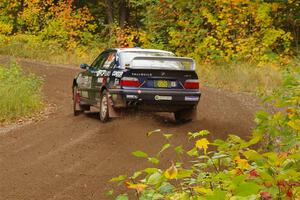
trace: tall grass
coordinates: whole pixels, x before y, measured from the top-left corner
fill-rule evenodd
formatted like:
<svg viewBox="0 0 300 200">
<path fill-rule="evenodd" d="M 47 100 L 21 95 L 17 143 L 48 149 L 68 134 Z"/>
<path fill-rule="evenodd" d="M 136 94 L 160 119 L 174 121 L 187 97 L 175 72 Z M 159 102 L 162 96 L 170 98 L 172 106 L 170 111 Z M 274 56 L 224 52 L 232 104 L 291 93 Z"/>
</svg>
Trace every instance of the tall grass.
<svg viewBox="0 0 300 200">
<path fill-rule="evenodd" d="M 282 81 L 282 76 L 281 69 L 278 65 L 274 64 L 267 64 L 263 66 L 259 66 L 255 64 L 247 63 L 233 63 L 231 64 L 224 64 L 218 65 L 202 64 L 198 65 L 197 71 L 200 79 L 203 84 L 208 85 L 214 87 L 226 89 L 233 91 L 237 91 L 248 92 L 258 94 L 265 93 L 270 93 L 279 86 L 281 85 Z"/>
<path fill-rule="evenodd" d="M 88 46 L 81 45 L 67 50 L 57 41 L 53 40 L 48 40 L 46 41 L 37 36 L 31 35 L 23 35 L 5 36 L 0 34 L 0 54 L 4 55 L 8 55 L 16 57 L 33 59 L 40 60 L 55 64 L 75 64 L 91 62 L 102 50 L 106 48 L 105 44 L 100 42 L 95 41 Z"/>
<path fill-rule="evenodd" d="M 7 66 L 0 66 L 0 122 L 5 122 L 17 119 L 24 117 L 32 116 L 36 112 L 42 107 L 42 97 L 41 93 L 42 79 L 32 74 L 26 75 L 18 65 L 14 61 Z"/>
</svg>

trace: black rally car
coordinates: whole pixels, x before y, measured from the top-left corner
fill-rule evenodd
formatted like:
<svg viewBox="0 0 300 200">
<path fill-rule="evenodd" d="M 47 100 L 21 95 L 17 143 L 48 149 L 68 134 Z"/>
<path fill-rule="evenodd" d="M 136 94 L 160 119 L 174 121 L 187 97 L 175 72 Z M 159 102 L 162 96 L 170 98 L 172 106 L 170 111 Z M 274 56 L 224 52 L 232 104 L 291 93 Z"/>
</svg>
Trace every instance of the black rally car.
<svg viewBox="0 0 300 200">
<path fill-rule="evenodd" d="M 80 66 L 84 71 L 78 74 L 74 79 L 72 88 L 73 90 L 73 107 L 75 116 L 86 110 L 90 110 L 91 105 L 99 110 L 100 114 L 100 120 L 104 122 L 110 118 L 118 116 L 120 111 L 132 107 L 155 112 L 173 112 L 177 121 L 192 120 L 196 114 L 196 108 L 201 96 L 199 85 L 198 77 L 195 71 L 195 62 L 192 58 L 177 57 L 171 52 L 159 50 L 135 48 L 122 48 L 120 49 L 108 49 L 100 54 L 91 65 L 81 64 Z"/>
</svg>

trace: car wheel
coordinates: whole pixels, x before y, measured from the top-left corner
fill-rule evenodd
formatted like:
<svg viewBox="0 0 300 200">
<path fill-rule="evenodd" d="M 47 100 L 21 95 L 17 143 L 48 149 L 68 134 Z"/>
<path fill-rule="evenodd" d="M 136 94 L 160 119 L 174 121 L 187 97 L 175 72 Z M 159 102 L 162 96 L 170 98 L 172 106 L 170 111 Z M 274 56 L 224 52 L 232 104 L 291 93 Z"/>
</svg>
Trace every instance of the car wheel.
<svg viewBox="0 0 300 200">
<path fill-rule="evenodd" d="M 176 122 L 180 123 L 190 121 L 196 118 L 197 111 L 196 107 L 193 107 L 193 108 L 181 110 L 176 112 L 174 112 L 174 114 Z"/>
<path fill-rule="evenodd" d="M 108 96 L 106 90 L 105 90 L 101 93 L 100 104 L 100 111 L 99 116 L 100 114 L 100 120 L 103 122 L 107 122 L 109 119 L 109 114 L 108 101 L 109 103 L 108 98 Z"/>
<path fill-rule="evenodd" d="M 80 98 L 77 87 L 75 85 L 73 88 L 73 112 L 74 116 L 78 116 L 79 114 L 83 113 L 84 110 L 82 108 L 80 104 Z"/>
</svg>

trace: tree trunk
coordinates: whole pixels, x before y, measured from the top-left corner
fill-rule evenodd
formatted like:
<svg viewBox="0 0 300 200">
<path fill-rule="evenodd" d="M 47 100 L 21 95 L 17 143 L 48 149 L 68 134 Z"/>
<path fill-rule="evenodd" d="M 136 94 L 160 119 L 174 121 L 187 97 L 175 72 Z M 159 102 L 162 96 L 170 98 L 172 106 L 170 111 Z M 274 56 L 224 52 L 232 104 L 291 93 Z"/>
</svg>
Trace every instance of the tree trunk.
<svg viewBox="0 0 300 200">
<path fill-rule="evenodd" d="M 120 0 L 119 11 L 119 25 L 122 29 L 125 25 L 127 20 L 126 21 L 127 17 L 127 11 L 126 0 Z"/>
<path fill-rule="evenodd" d="M 107 22 L 108 24 L 112 24 L 113 22 L 113 0 L 107 0 L 105 1 L 106 3 L 106 8 L 107 18 Z"/>
</svg>

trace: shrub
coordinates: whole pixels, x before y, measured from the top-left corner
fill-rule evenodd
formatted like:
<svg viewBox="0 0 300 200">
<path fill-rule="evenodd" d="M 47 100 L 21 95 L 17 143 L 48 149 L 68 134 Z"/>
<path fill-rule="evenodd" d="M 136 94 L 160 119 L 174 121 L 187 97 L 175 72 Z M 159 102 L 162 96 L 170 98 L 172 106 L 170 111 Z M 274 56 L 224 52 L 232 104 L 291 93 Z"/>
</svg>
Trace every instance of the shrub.
<svg viewBox="0 0 300 200">
<path fill-rule="evenodd" d="M 26 75 L 19 66 L 15 63 L 10 63 L 10 66 L 0 66 L 0 118 L 0 122 L 6 122 L 12 120 L 18 119 L 22 117 L 32 116 L 36 112 L 42 107 L 42 97 L 41 92 L 42 80 L 36 76 L 32 74 Z"/>
<path fill-rule="evenodd" d="M 188 134 L 190 140 L 195 141 L 192 149 L 184 150 L 182 146 L 173 146 L 169 140 L 172 134 L 162 134 L 167 141 L 155 156 L 150 156 L 146 153 L 141 151 L 135 151 L 132 155 L 146 159 L 155 165 L 159 162 L 160 155 L 167 149 L 172 149 L 177 156 L 167 169 L 161 169 L 156 166 L 137 171 L 132 175 L 128 177 L 124 175 L 113 178 L 111 181 L 125 183 L 126 187 L 134 191 L 139 200 L 169 199 L 176 200 L 221 199 L 230 199 L 234 200 L 241 199 L 300 199 L 300 193 L 300 111 L 300 73 L 296 72 L 292 73 L 290 72 L 286 75 L 284 84 L 274 95 L 271 99 L 279 106 L 285 106 L 286 111 L 279 112 L 272 115 L 264 112 L 258 112 L 256 119 L 258 126 L 253 131 L 249 140 L 245 140 L 235 135 L 229 135 L 226 140 L 219 140 L 210 141 L 205 137 L 210 133 L 205 130 L 198 132 Z M 116 200 L 128 199 L 127 193 L 117 195 Z M 189 162 L 182 162 L 182 159 L 186 154 L 189 158 Z"/>
</svg>

